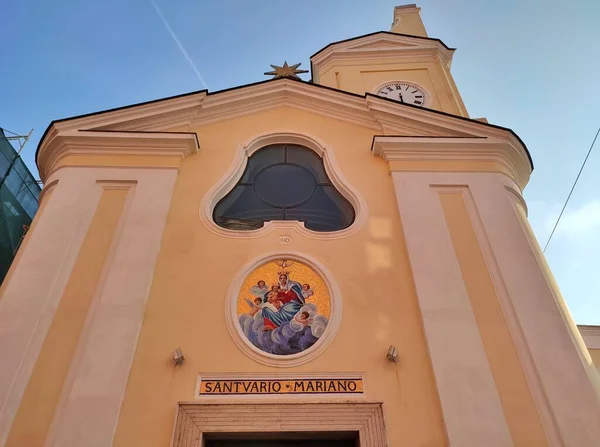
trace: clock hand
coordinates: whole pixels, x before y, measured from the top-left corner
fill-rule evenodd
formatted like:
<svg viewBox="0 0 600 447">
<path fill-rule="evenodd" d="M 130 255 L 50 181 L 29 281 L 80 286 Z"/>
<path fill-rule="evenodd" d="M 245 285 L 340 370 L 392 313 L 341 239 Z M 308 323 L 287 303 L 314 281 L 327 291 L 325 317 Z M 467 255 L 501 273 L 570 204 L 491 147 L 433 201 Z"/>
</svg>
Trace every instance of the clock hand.
<svg viewBox="0 0 600 447">
<path fill-rule="evenodd" d="M 401 103 L 403 103 L 404 102 L 402 96 L 401 92 L 400 94 L 399 92 L 399 98 Z"/>
</svg>

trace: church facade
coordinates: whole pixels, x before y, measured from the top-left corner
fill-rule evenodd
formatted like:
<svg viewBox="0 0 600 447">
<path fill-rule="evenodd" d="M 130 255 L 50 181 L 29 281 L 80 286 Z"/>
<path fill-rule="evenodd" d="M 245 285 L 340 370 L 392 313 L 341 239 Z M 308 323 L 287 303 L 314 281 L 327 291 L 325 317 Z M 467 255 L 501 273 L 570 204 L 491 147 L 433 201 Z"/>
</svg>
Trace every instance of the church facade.
<svg viewBox="0 0 600 447">
<path fill-rule="evenodd" d="M 36 159 L 44 184 L 38 213 L 0 292 L 0 446 L 171 446 L 176 447 L 273 445 L 384 446 L 597 446 L 600 442 L 600 381 L 591 356 L 600 361 L 600 332 L 595 327 L 582 327 L 583 339 L 571 318 L 527 220 L 527 206 L 521 194 L 534 167 L 526 146 L 512 130 L 469 116 L 450 72 L 453 50 L 438 39 L 428 37 L 415 4 L 396 7 L 392 29 L 333 43 L 311 56 L 311 82 L 297 80 L 298 66 L 273 66 L 275 79 L 216 92 L 202 91 L 52 122 L 40 142 Z"/>
</svg>

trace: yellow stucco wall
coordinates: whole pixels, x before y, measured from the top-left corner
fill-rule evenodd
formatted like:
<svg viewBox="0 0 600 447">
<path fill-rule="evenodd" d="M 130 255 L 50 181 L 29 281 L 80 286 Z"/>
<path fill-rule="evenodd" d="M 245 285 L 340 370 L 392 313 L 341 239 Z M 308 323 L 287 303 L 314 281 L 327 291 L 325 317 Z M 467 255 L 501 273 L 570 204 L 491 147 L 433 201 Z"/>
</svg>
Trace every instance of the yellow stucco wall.
<svg viewBox="0 0 600 447">
<path fill-rule="evenodd" d="M 202 146 L 198 153 L 166 164 L 181 163 L 138 344 L 124 400 L 114 445 L 168 445 L 172 433 L 174 411 L 179 401 L 193 401 L 197 375 L 229 372 L 248 373 L 365 373 L 368 400 L 383 401 L 390 445 L 446 445 L 446 435 L 425 338 L 388 163 L 370 153 L 373 130 L 292 108 L 282 108 L 195 128 Z M 368 203 L 368 220 L 362 229 L 348 237 L 326 241 L 312 239 L 290 230 L 277 230 L 260 237 L 249 239 L 226 238 L 209 231 L 199 218 L 200 201 L 230 166 L 237 148 L 253 137 L 280 129 L 289 130 L 319 139 L 333 150 L 341 172 Z M 301 366 L 282 369 L 265 366 L 252 360 L 236 347 L 225 326 L 225 298 L 232 279 L 249 260 L 282 249 L 304 253 L 324 264 L 341 287 L 343 321 L 332 343 L 321 356 Z M 460 194 L 440 196 L 442 205 L 484 345 L 515 445 L 546 445 L 545 436 Z M 103 195 L 93 222 L 110 220 L 103 228 L 103 239 L 98 239 L 99 231 L 93 223 L 87 235 L 102 244 L 101 249 L 87 250 L 85 243 L 76 266 L 96 266 L 83 276 L 74 272 L 31 380 L 11 432 L 10 445 L 17 445 L 25 439 L 32 445 L 42 445 L 57 404 L 58 397 L 89 302 L 104 255 L 123 204 L 123 191 Z M 156 165 L 155 161 L 133 156 L 64 157 L 56 166 L 113 166 Z M 498 167 L 457 161 L 453 164 L 432 161 L 424 165 L 401 165 L 404 170 L 504 171 Z M 175 368 L 169 356 L 176 346 L 183 348 L 187 362 Z M 397 346 L 401 360 L 395 365 L 384 358 L 389 344 Z M 291 245 L 281 246 L 276 239 L 281 235 L 292 235 Z M 59 321 L 68 315 L 68 324 Z M 76 304 L 73 295 L 81 298 Z"/>
<path fill-rule="evenodd" d="M 449 72 L 438 63 L 413 61 L 403 63 L 393 62 L 382 64 L 380 60 L 374 59 L 361 59 L 360 61 L 344 60 L 336 60 L 326 67 L 319 74 L 319 80 L 320 84 L 358 94 L 364 94 L 365 92 L 376 93 L 376 89 L 385 83 L 397 81 L 405 81 L 417 84 L 425 89 L 431 101 L 426 107 L 461 116 L 469 116 Z"/>
<path fill-rule="evenodd" d="M 415 5 L 417 4 L 406 4 L 402 5 L 396 6 L 394 10 L 394 22 L 390 31 L 411 35 L 427 37 L 427 33 L 423 22 L 420 15 L 420 8 Z"/>
<path fill-rule="evenodd" d="M 169 446 L 178 401 L 194 401 L 198 374 L 240 373 L 260 374 L 364 373 L 367 401 L 383 402 L 387 436 L 390 446 L 443 446 L 449 444 L 424 333 L 424 329 L 390 171 L 511 173 L 500 163 L 488 161 L 439 160 L 386 162 L 369 151 L 376 131 L 295 108 L 283 107 L 193 128 L 182 126 L 171 131 L 195 131 L 201 144 L 198 153 L 184 158 L 174 155 L 69 154 L 56 161 L 55 170 L 70 166 L 156 168 L 179 168 L 179 172 L 153 277 L 148 274 L 150 292 L 113 444 L 117 446 L 146 445 Z M 368 203 L 368 218 L 360 231 L 339 239 L 317 240 L 290 229 L 279 229 L 255 238 L 228 238 L 210 231 L 199 217 L 201 200 L 230 167 L 239 146 L 255 136 L 282 130 L 317 138 L 333 150 L 341 173 Z M 237 347 L 226 327 L 226 297 L 232 280 L 248 261 L 281 250 L 303 253 L 325 265 L 341 289 L 342 319 L 333 341 L 321 355 L 298 367 L 275 368 L 256 362 Z M 91 304 L 97 291 L 127 200 L 126 190 L 103 191 L 12 424 L 7 445 L 43 446 L 48 437 L 77 347 Z M 482 251 L 471 212 L 462 193 L 452 190 L 439 194 L 443 218 L 463 280 L 491 374 L 514 446 L 548 446 L 546 435 Z M 428 55 L 408 62 L 335 58 L 318 74 L 320 84 L 363 95 L 390 81 L 408 81 L 424 87 L 432 99 L 428 107 L 461 116 L 469 116 L 448 69 Z M 393 31 L 426 35 L 418 15 L 411 15 Z M 187 361 L 175 367 L 170 352 L 181 346 Z M 591 349 L 582 357 L 600 367 L 600 349 Z M 389 344 L 398 348 L 399 363 L 389 362 L 385 356 Z M 51 194 L 47 193 L 32 227 L 32 233 Z M 277 237 L 291 235 L 291 243 L 282 247 Z M 517 206 L 525 228 L 529 232 L 523 209 Z M 528 234 L 536 248 L 533 233 Z"/>
<path fill-rule="evenodd" d="M 198 373 L 345 373 L 356 371 L 365 373 L 368 400 L 383 401 L 390 444 L 445 446 L 446 434 L 423 332 L 423 328 L 388 163 L 370 153 L 373 130 L 292 108 L 282 108 L 195 128 L 202 146 L 198 154 L 172 161 L 181 163 L 140 336 L 115 439 L 115 445 L 169 445 L 177 402 L 193 400 Z M 199 219 L 199 203 L 230 166 L 237 148 L 253 137 L 279 129 L 289 130 L 317 138 L 333 150 L 341 172 L 368 203 L 368 220 L 362 229 L 348 237 L 325 241 L 308 238 L 291 230 L 277 230 L 255 239 L 233 239 L 213 234 Z M 304 253 L 324 263 L 340 286 L 343 306 L 341 327 L 324 354 L 302 366 L 282 369 L 265 366 L 249 358 L 236 347 L 225 326 L 225 297 L 232 279 L 249 260 L 282 249 Z M 545 445 L 544 436 L 503 318 L 463 204 L 441 200 L 466 283 L 505 412 L 516 445 Z M 26 401 L 12 428 L 11 441 L 20 442 L 27 433 L 37 436 L 32 445 L 40 445 L 51 421 L 58 394 L 42 395 L 35 406 Z M 150 161 L 134 156 L 64 157 L 56 166 L 122 166 L 145 165 Z M 466 163 L 428 162 L 427 166 L 402 166 L 407 170 L 501 171 L 500 167 Z M 43 349 L 41 362 L 46 352 L 61 351 L 64 359 L 52 365 L 61 371 L 52 377 L 54 390 L 59 390 L 72 354 L 71 342 Z M 78 330 L 87 311 L 83 300 L 76 317 L 60 327 L 53 325 L 50 335 L 75 340 L 68 330 Z M 104 199 L 95 216 L 118 216 L 123 205 L 121 196 Z M 25 399 L 40 398 L 37 391 L 49 377 L 33 375 Z M 88 297 L 98 279 L 89 275 L 80 281 L 77 294 Z M 169 356 L 176 346 L 183 348 L 187 362 L 175 368 Z M 78 263 L 99 266 L 96 252 L 82 251 Z M 401 361 L 395 365 L 384 358 L 389 344 L 397 346 Z M 36 417 L 36 431 L 27 426 L 31 411 L 44 412 Z M 292 235 L 292 243 L 283 247 L 276 240 L 281 234 Z M 64 298 L 56 318 L 60 317 L 69 300 Z M 487 274 L 487 284 L 478 280 Z"/>
<path fill-rule="evenodd" d="M 369 153 L 373 131 L 302 111 L 284 108 L 215 124 L 197 129 L 201 147 L 199 153 L 184 160 L 175 189 L 143 325 L 115 440 L 115 446 L 142 445 L 168 445 L 173 427 L 173 415 L 178 401 L 193 400 L 197 374 L 224 372 L 286 373 L 359 371 L 366 373 L 368 400 L 384 401 L 389 439 L 396 444 L 439 446 L 446 442 L 440 409 L 423 334 L 422 324 L 387 164 Z M 213 234 L 201 222 L 198 215 L 200 200 L 230 166 L 237 145 L 256 135 L 274 129 L 289 129 L 317 137 L 332 147 L 342 172 L 369 204 L 369 220 L 359 232 L 347 238 L 324 241 L 310 239 L 290 231 L 276 231 L 255 239 L 231 239 Z M 252 360 L 236 348 L 225 326 L 224 315 L 226 293 L 232 279 L 246 262 L 262 254 L 283 248 L 304 253 L 324 263 L 340 285 L 343 305 L 341 326 L 332 343 L 322 355 L 307 364 L 283 370 L 262 365 Z M 168 357 L 175 346 L 182 346 L 187 361 L 176 369 Z M 394 344 L 400 352 L 400 363 L 386 361 L 385 354 L 390 344 Z M 283 247 L 276 242 L 279 234 L 291 234 L 293 243 Z"/>
</svg>

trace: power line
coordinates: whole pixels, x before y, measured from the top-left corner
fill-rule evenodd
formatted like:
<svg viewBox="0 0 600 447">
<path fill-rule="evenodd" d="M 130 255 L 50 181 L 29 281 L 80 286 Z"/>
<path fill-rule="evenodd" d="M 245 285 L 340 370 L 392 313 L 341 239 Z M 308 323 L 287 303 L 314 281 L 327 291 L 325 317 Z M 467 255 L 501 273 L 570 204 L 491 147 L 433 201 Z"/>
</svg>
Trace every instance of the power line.
<svg viewBox="0 0 600 447">
<path fill-rule="evenodd" d="M 577 184 L 581 174 L 584 168 L 591 153 L 597 138 L 600 133 L 600 128 L 599 128 L 593 140 L 585 158 L 576 178 L 573 184 L 568 196 L 564 204 L 556 222 L 548 239 L 543 250 L 544 254 L 554 234 L 556 229 L 567 206 L 573 192 Z"/>
</svg>

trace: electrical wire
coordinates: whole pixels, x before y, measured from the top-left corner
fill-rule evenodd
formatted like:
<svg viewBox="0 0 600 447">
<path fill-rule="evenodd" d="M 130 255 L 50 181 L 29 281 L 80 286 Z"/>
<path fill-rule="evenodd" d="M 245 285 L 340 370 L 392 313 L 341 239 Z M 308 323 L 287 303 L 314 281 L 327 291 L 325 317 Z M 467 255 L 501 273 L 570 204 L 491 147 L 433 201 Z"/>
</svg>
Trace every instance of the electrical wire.
<svg viewBox="0 0 600 447">
<path fill-rule="evenodd" d="M 546 250 L 551 241 L 557 227 L 567 206 L 569 201 L 576 186 L 583 170 L 591 153 L 600 132 L 600 127 L 598 130 L 593 140 L 585 158 L 574 182 L 566 200 L 559 215 L 550 235 L 547 241 L 543 250 L 544 254 Z"/>
</svg>

